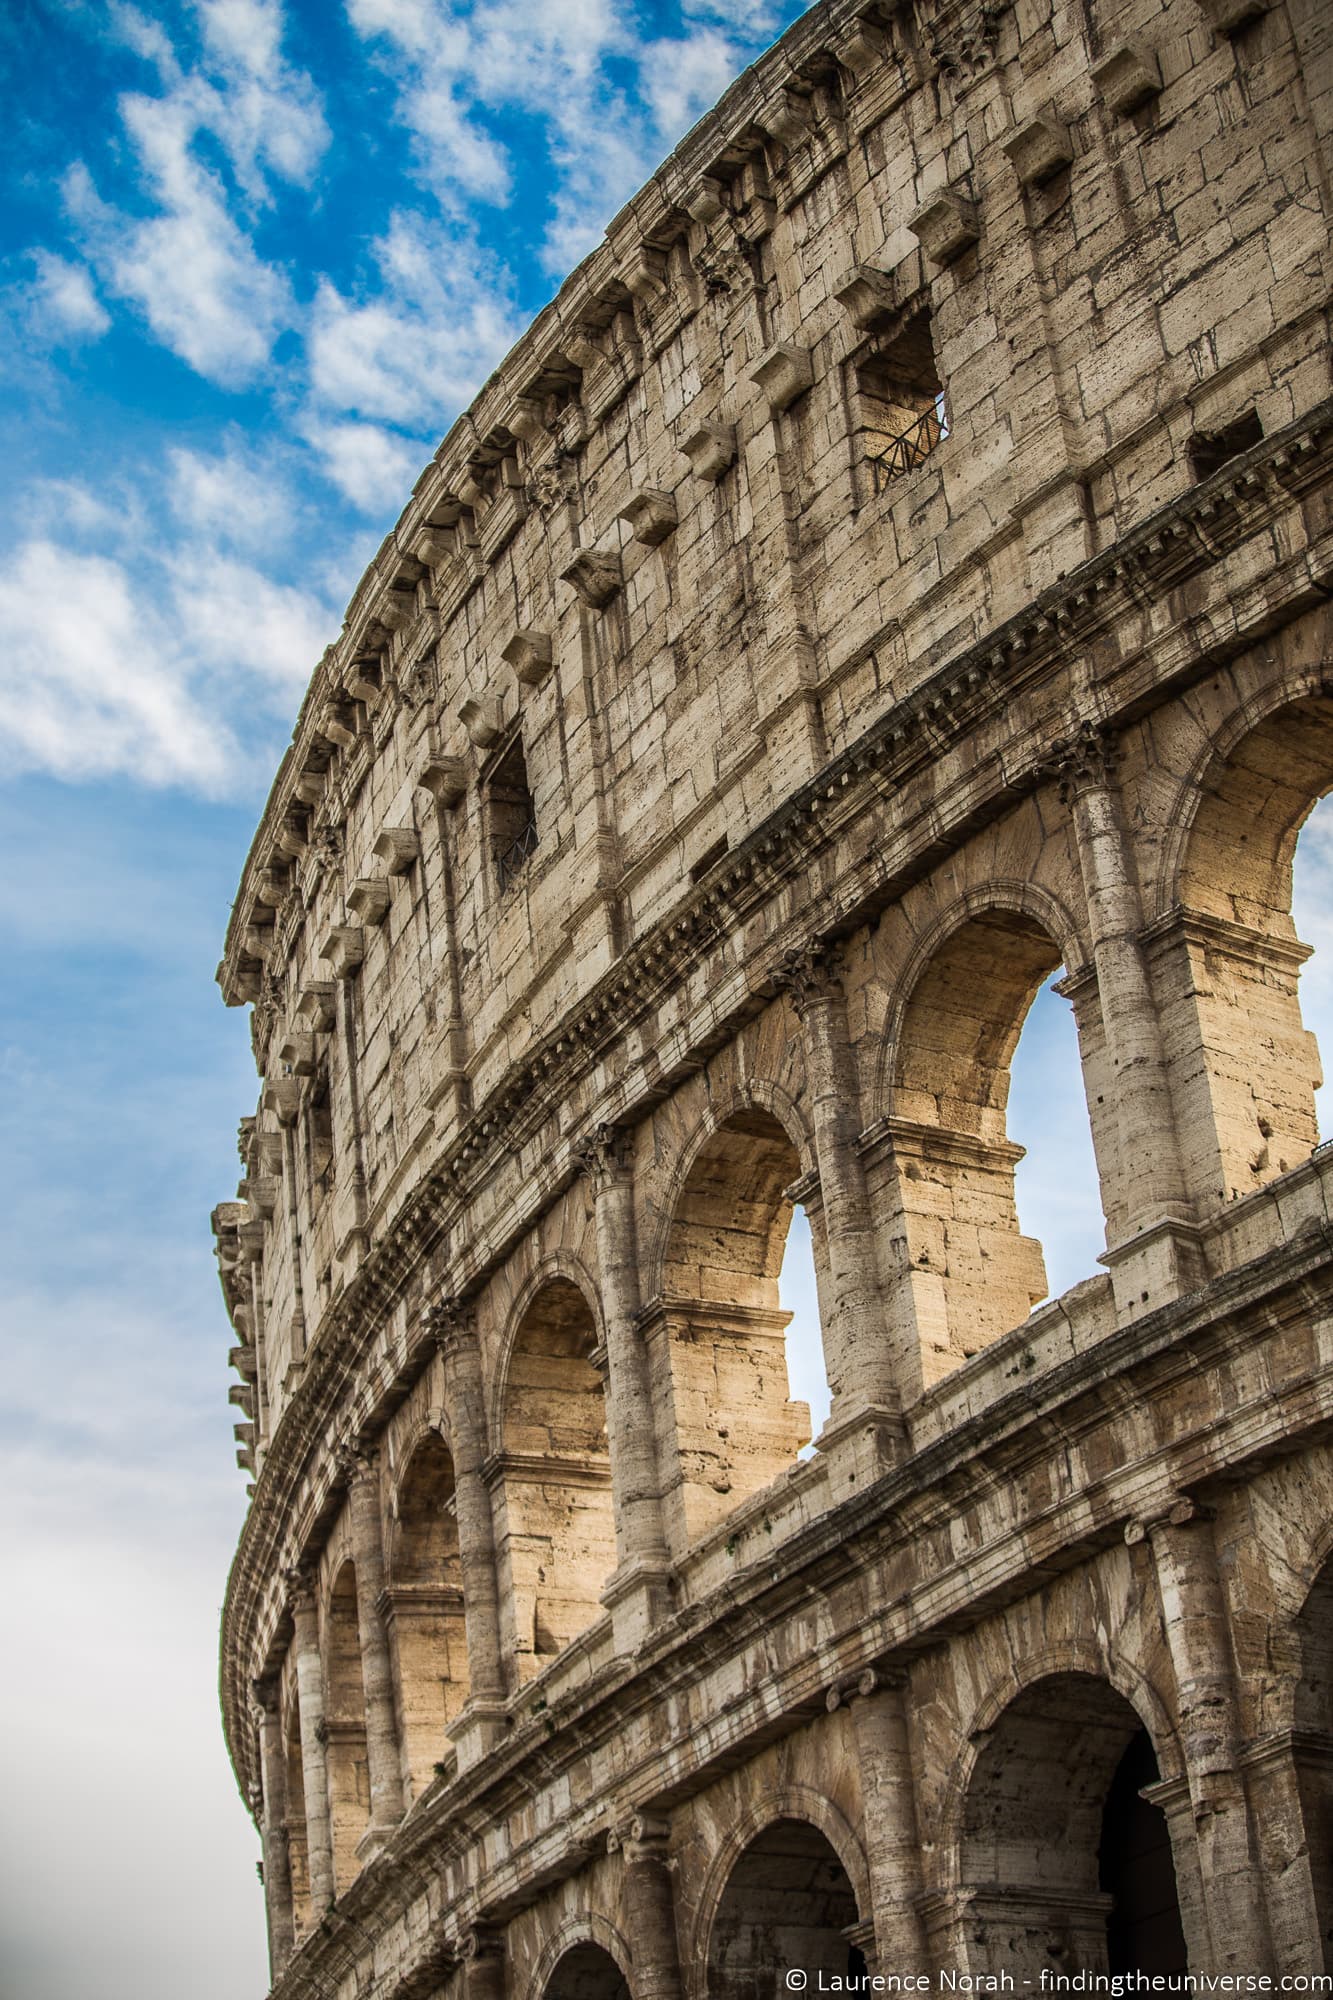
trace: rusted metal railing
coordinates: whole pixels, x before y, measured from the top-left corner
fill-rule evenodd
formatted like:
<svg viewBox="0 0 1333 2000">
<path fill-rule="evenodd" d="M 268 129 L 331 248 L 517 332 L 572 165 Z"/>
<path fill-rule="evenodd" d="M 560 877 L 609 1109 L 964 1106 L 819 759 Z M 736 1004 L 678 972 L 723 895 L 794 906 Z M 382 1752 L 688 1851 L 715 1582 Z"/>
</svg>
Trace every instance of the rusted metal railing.
<svg viewBox="0 0 1333 2000">
<path fill-rule="evenodd" d="M 943 396 L 939 395 L 933 404 L 920 414 L 904 431 L 889 439 L 869 455 L 876 494 L 881 493 L 893 479 L 921 464 L 949 433 L 948 419 Z"/>
<path fill-rule="evenodd" d="M 505 849 L 497 855 L 496 863 L 500 887 L 502 894 L 514 882 L 522 871 L 528 858 L 538 843 L 536 819 L 529 819 L 519 836 Z"/>
</svg>

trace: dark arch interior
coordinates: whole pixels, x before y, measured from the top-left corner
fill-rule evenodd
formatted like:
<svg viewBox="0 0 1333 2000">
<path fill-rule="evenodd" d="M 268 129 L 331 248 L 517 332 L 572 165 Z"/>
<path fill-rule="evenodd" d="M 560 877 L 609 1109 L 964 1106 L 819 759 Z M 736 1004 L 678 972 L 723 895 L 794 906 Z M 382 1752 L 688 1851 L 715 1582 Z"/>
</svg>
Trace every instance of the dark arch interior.
<svg viewBox="0 0 1333 2000">
<path fill-rule="evenodd" d="M 1162 1808 L 1140 1794 L 1159 1779 L 1158 1763 L 1148 1732 L 1141 1728 L 1129 1743 L 1113 1777 L 1103 1814 L 1099 1867 L 1100 1887 L 1113 1898 L 1108 1920 L 1108 1970 L 1113 1973 L 1169 1974 L 1188 1970 L 1168 1825 Z"/>
<path fill-rule="evenodd" d="M 1038 1978 L 1042 1967 L 1057 1964 L 1065 1971 L 1168 1971 L 1186 1968 L 1169 1834 L 1164 1814 L 1138 1794 L 1159 1775 L 1152 1743 L 1128 1701 L 1092 1674 L 1070 1673 L 1050 1677 L 1023 1691 L 1000 1717 L 979 1758 L 966 1804 L 962 1845 L 963 1883 L 976 1904 L 989 1955 L 1009 1954 L 1015 1973 Z"/>
<path fill-rule="evenodd" d="M 629 1985 L 619 1967 L 608 1952 L 594 1943 L 586 1942 L 574 1947 L 562 1956 L 544 1990 L 543 2000 L 631 2000 Z"/>
<path fill-rule="evenodd" d="M 711 1933 L 707 1989 L 711 2000 L 772 2000 L 785 1991 L 784 1977 L 789 1967 L 805 1970 L 815 1990 L 821 1975 L 843 1979 L 864 1974 L 866 1961 L 849 1935 L 860 1918 L 850 1878 L 827 1838 L 808 1822 L 782 1818 L 751 1841 L 732 1870 Z"/>
</svg>

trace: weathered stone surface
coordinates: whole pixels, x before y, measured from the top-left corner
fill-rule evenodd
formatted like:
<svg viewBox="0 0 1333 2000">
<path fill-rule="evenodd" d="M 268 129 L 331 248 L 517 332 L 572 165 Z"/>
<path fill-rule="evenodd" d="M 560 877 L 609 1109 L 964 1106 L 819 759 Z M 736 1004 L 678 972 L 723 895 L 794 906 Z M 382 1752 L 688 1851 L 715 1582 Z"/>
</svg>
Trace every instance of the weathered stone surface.
<svg viewBox="0 0 1333 2000">
<path fill-rule="evenodd" d="M 1153 1834 L 1176 1962 L 1208 1975 L 1322 1973 L 1332 1932 L 1333 1157 L 1317 1149 L 1318 1055 L 1302 1024 L 1289 883 L 1294 835 L 1333 777 L 1328 10 L 1079 6 L 823 0 L 693 130 L 507 359 L 424 473 L 317 674 L 244 874 L 219 976 L 228 1002 L 251 1004 L 262 1102 L 240 1131 L 244 1179 L 212 1217 L 238 1375 L 238 1456 L 255 1483 L 225 1608 L 222 1697 L 230 1752 L 262 1827 L 276 1991 L 286 2000 L 759 2000 L 784 1973 L 1093 1973 L 1144 1962 L 1132 1885 Z M 1076 1022 L 1106 1226 L 1103 1264 L 1057 1301 L 1015 1207 L 1008 1064 L 1033 992 L 1055 973 Z M 808 1411 L 789 1394 L 776 1275 L 792 1200 L 810 1213 L 832 1416 L 807 1458 Z"/>
</svg>

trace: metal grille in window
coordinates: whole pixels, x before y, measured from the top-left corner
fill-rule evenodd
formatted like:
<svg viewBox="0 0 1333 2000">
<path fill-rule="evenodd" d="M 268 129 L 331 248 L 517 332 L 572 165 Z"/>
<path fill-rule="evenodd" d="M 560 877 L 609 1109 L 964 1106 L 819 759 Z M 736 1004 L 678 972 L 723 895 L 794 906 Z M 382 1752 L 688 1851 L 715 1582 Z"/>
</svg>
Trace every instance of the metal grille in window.
<svg viewBox="0 0 1333 2000">
<path fill-rule="evenodd" d="M 870 454 L 876 494 L 882 492 L 893 479 L 921 464 L 950 432 L 944 396 L 942 392 L 905 430 L 887 440 Z"/>
<path fill-rule="evenodd" d="M 518 836 L 497 858 L 497 866 L 500 888 L 502 893 L 516 880 L 537 844 L 537 827 L 535 819 L 529 819 Z"/>
</svg>

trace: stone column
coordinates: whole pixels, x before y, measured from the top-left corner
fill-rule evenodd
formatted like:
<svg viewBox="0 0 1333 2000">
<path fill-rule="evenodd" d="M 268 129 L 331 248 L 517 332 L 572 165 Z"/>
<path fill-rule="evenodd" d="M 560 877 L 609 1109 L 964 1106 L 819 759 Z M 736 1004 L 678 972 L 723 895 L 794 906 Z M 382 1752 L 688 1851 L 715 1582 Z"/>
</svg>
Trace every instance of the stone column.
<svg viewBox="0 0 1333 2000">
<path fill-rule="evenodd" d="M 836 948 L 818 945 L 790 953 L 777 971 L 779 984 L 790 996 L 802 1027 L 829 1266 L 830 1306 L 824 1337 L 832 1406 L 826 1439 L 877 1415 L 898 1428 L 901 1400 L 894 1370 L 863 1165 L 856 1143 L 860 1131 L 859 1094 Z"/>
<path fill-rule="evenodd" d="M 327 1766 L 323 1663 L 319 1643 L 318 1618 L 313 1577 L 304 1568 L 289 1573 L 290 1608 L 293 1621 L 300 1723 L 311 1921 L 317 1924 L 336 1897 Z"/>
<path fill-rule="evenodd" d="M 1109 732 L 1085 720 L 1071 737 L 1055 742 L 1049 764 L 1071 813 L 1084 892 L 1101 1017 L 1115 1086 L 1115 1117 L 1119 1143 L 1117 1170 L 1125 1194 L 1125 1246 L 1111 1246 L 1107 1256 L 1122 1320 L 1164 1303 L 1198 1283 L 1199 1253 L 1178 1146 L 1157 1010 L 1139 938 L 1143 920 L 1138 880 L 1115 781 L 1116 747 Z"/>
<path fill-rule="evenodd" d="M 637 1254 L 630 1138 L 612 1127 L 602 1126 L 578 1151 L 593 1194 L 603 1323 L 606 1343 L 608 1440 L 617 1538 L 618 1569 L 602 1596 L 612 1611 L 617 1647 L 632 1651 L 671 1610 L 670 1562 L 662 1512 L 660 1454 L 647 1354 L 638 1321 L 641 1302 Z"/>
<path fill-rule="evenodd" d="M 371 1820 L 356 1849 L 363 1863 L 379 1852 L 403 1813 L 403 1801 L 400 1752 L 390 1651 L 380 1608 L 385 1582 L 379 1496 L 378 1451 L 364 1447 L 341 1452 L 340 1462 L 347 1481 L 353 1563 L 357 1586 L 358 1632 L 363 1684 Z"/>
<path fill-rule="evenodd" d="M 506 2000 L 504 1943 L 500 1935 L 486 1928 L 477 1928 L 463 1934 L 459 1942 L 457 1955 L 462 1965 L 464 2000 Z"/>
<path fill-rule="evenodd" d="M 350 1271 L 354 1269 L 366 1246 L 367 1187 L 355 1011 L 355 994 L 351 970 L 335 966 L 337 1030 L 347 1088 L 348 1142 L 346 1162 L 339 1165 L 335 1195 L 339 1227 L 335 1251 Z"/>
<path fill-rule="evenodd" d="M 1262 1894 L 1260 1850 L 1253 1831 L 1240 1763 L 1241 1732 L 1232 1666 L 1230 1623 L 1208 1514 L 1189 1499 L 1182 1499 L 1165 1518 L 1128 1531 L 1129 1540 L 1146 1532 L 1152 1549 L 1167 1641 L 1176 1683 L 1179 1725 L 1192 1806 L 1214 1973 L 1254 1974 L 1275 1971 Z"/>
<path fill-rule="evenodd" d="M 286 1758 L 282 1730 L 278 1687 L 275 1680 L 255 1681 L 253 1689 L 258 1707 L 262 1801 L 261 1832 L 265 1897 L 271 1976 L 275 1983 L 292 1954 L 294 1940 L 294 1913 L 288 1832 L 286 1828 L 287 1806 Z"/>
<path fill-rule="evenodd" d="M 493 1744 L 504 1726 L 506 1689 L 501 1653 L 494 1528 L 489 1490 L 484 1475 L 487 1430 L 484 1387 L 474 1313 L 458 1300 L 443 1300 L 427 1310 L 423 1319 L 443 1362 L 445 1403 L 455 1480 L 455 1504 L 469 1674 L 469 1699 L 450 1731 L 458 1745 L 460 1766 L 472 1764 Z"/>
<path fill-rule="evenodd" d="M 830 1711 L 848 1703 L 860 1776 L 878 1970 L 887 1974 L 929 1974 L 932 1968 L 925 1925 L 921 1916 L 922 1880 L 914 1777 L 909 1745 L 902 1684 L 869 1668 L 852 1688 L 832 1687 L 826 1700 Z"/>
<path fill-rule="evenodd" d="M 623 1843 L 625 1910 L 633 1959 L 635 2000 L 681 2000 L 682 1987 L 669 1852 L 669 1829 L 666 1822 L 636 1815 Z"/>
</svg>

